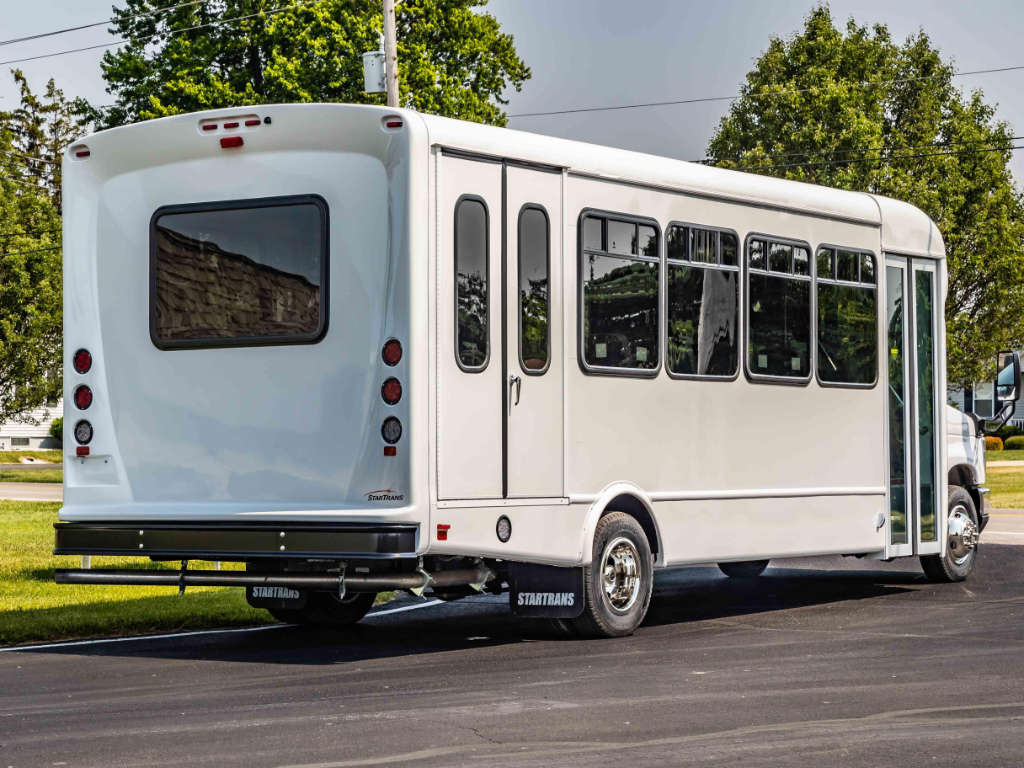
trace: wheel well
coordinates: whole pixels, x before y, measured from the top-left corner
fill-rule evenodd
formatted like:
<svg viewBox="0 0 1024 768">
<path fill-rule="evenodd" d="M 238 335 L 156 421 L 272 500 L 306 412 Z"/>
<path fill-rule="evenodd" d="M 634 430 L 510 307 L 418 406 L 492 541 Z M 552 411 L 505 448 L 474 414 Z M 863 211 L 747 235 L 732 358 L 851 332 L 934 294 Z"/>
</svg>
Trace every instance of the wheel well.
<svg viewBox="0 0 1024 768">
<path fill-rule="evenodd" d="M 962 487 L 967 491 L 975 505 L 976 510 L 980 513 L 982 509 L 982 497 L 977 487 L 974 474 L 974 469 L 969 465 L 963 464 L 959 464 L 950 468 L 948 472 L 948 486 Z"/>
<path fill-rule="evenodd" d="M 605 508 L 604 513 L 615 511 L 622 512 L 636 519 L 643 529 L 648 540 L 652 552 L 656 557 L 660 549 L 660 543 L 658 539 L 657 530 L 654 521 L 645 504 L 635 496 L 623 493 L 617 496 L 610 501 Z"/>
</svg>

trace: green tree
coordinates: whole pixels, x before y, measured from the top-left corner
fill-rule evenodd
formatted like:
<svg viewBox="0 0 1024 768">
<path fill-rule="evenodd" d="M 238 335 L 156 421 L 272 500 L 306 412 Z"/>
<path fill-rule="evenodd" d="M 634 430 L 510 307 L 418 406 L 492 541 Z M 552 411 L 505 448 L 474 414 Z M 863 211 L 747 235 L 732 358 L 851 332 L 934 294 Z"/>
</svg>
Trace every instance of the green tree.
<svg viewBox="0 0 1024 768">
<path fill-rule="evenodd" d="M 20 71 L 12 72 L 21 93 L 20 104 L 8 112 L 0 112 L 0 420 L 28 420 L 26 412 L 60 396 L 62 389 L 62 305 L 61 224 L 59 207 L 60 159 L 64 147 L 82 130 L 74 114 L 76 108 L 50 80 L 41 96 L 34 93 Z"/>
<path fill-rule="evenodd" d="M 104 55 L 101 67 L 116 104 L 95 111 L 92 116 L 104 127 L 203 109 L 263 103 L 310 102 L 384 103 L 384 96 L 363 93 L 362 52 L 377 49 L 383 19 L 379 0 L 310 0 L 296 8 L 283 2 L 267 8 L 266 0 L 221 0 L 162 11 L 180 3 L 176 0 L 126 0 L 124 8 L 115 8 L 112 33 L 132 42 Z M 505 124 L 503 91 L 510 86 L 519 90 L 531 72 L 516 53 L 512 37 L 501 32 L 495 17 L 475 10 L 487 0 L 406 0 L 397 7 L 398 50 L 401 104 L 421 111 L 494 124 Z"/>
<path fill-rule="evenodd" d="M 708 154 L 714 165 L 889 196 L 915 204 L 937 222 L 947 247 L 949 284 L 946 307 L 949 382 L 962 385 L 988 374 L 998 348 L 1024 343 L 1024 205 L 1008 168 L 1013 130 L 998 120 L 980 90 L 965 94 L 953 84 L 954 66 L 942 58 L 923 30 L 897 44 L 884 25 L 861 26 L 850 20 L 843 31 L 836 27 L 827 6 L 812 10 L 802 31 L 788 38 L 772 38 L 710 142 Z"/>
</svg>

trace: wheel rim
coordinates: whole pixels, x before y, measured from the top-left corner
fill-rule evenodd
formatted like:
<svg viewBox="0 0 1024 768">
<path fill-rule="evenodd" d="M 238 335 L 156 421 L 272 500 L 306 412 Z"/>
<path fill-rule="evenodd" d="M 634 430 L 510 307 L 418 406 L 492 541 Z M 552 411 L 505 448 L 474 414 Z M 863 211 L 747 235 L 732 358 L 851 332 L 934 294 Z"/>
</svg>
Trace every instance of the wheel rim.
<svg viewBox="0 0 1024 768">
<path fill-rule="evenodd" d="M 948 547 L 950 556 L 954 563 L 959 566 L 964 564 L 974 552 L 977 544 L 979 535 L 977 527 L 964 505 L 958 505 L 950 511 L 948 518 Z"/>
<path fill-rule="evenodd" d="M 641 561 L 638 550 L 632 541 L 624 537 L 618 537 L 610 542 L 605 548 L 602 558 L 602 584 L 605 595 L 611 608 L 618 613 L 624 613 L 630 610 L 638 599 L 642 582 Z"/>
</svg>

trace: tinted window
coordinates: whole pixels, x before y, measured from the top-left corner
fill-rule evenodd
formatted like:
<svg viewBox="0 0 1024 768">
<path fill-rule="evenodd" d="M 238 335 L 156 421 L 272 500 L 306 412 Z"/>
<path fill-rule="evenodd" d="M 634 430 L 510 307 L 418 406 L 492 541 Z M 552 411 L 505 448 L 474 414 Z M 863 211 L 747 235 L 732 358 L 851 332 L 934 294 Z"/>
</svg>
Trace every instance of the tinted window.
<svg viewBox="0 0 1024 768">
<path fill-rule="evenodd" d="M 819 380 L 830 383 L 871 384 L 875 381 L 877 366 L 877 345 L 876 292 L 874 282 L 874 256 L 841 250 L 836 251 L 835 271 L 823 271 L 822 250 L 831 254 L 831 249 L 822 249 L 818 254 L 819 270 L 817 283 L 818 349 L 817 367 Z M 867 263 L 868 269 L 858 269 L 869 282 L 857 283 L 858 267 Z M 851 274 L 856 280 L 849 281 Z"/>
<path fill-rule="evenodd" d="M 659 366 L 658 334 L 659 274 L 657 231 L 648 225 L 605 219 L 608 250 L 590 248 L 585 237 L 580 264 L 582 347 L 583 358 L 588 367 L 654 370 Z M 588 215 L 584 220 L 584 233 L 593 225 L 588 222 L 602 218 Z M 633 255 L 616 255 L 610 251 L 622 249 Z M 639 230 L 642 251 L 638 253 L 637 234 Z M 656 258 L 645 258 L 649 253 Z"/>
<path fill-rule="evenodd" d="M 547 367 L 549 352 L 549 223 L 545 212 L 539 208 L 529 207 L 521 210 L 518 227 L 518 255 L 520 332 L 520 358 L 525 371 L 542 371 Z"/>
<path fill-rule="evenodd" d="M 695 227 L 672 226 L 669 230 L 666 243 L 687 241 L 690 249 L 669 249 L 667 269 L 667 367 L 672 373 L 691 376 L 733 376 L 738 369 L 738 270 L 721 268 L 718 264 L 728 264 L 726 250 L 730 247 L 734 261 L 736 245 L 735 234 Z M 690 259 L 691 265 L 677 262 Z"/>
<path fill-rule="evenodd" d="M 327 207 L 320 198 L 302 197 L 196 207 L 191 206 L 163 209 L 154 217 L 151 232 L 151 332 L 155 343 L 160 347 L 225 346 L 316 341 L 326 329 Z"/>
<path fill-rule="evenodd" d="M 455 218 L 455 261 L 457 316 L 456 343 L 457 360 L 464 369 L 482 370 L 488 361 L 488 311 L 489 307 L 488 232 L 488 220 L 487 209 L 481 199 L 465 198 L 457 203 Z"/>
<path fill-rule="evenodd" d="M 794 252 L 802 251 L 802 247 L 780 242 L 751 240 L 748 245 L 747 299 L 748 303 L 748 368 L 751 375 L 796 378 L 807 378 L 810 373 L 810 326 L 811 322 L 810 291 L 810 279 L 801 273 L 794 274 Z M 769 272 L 764 269 L 764 253 L 766 247 Z"/>
</svg>

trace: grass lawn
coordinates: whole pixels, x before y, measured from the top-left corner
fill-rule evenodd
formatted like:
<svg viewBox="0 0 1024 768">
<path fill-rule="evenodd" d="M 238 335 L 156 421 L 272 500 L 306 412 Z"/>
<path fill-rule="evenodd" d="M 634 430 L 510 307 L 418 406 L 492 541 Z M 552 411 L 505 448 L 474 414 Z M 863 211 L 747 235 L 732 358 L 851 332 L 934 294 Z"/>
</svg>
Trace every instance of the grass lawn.
<svg viewBox="0 0 1024 768">
<path fill-rule="evenodd" d="M 58 585 L 53 582 L 54 569 L 58 567 L 80 567 L 79 557 L 56 557 L 51 554 L 54 538 L 52 523 L 57 520 L 58 503 L 0 501 L 0 645 L 62 639 L 267 623 L 273 621 L 268 612 L 248 607 L 243 590 L 236 588 L 190 587 L 182 598 L 177 597 L 177 588 L 161 586 L 116 586 Z M 93 558 L 93 567 L 160 567 L 146 558 Z M 213 567 L 196 561 L 195 568 Z M 240 564 L 223 564 L 226 569 Z"/>
<path fill-rule="evenodd" d="M 996 451 L 986 450 L 986 462 L 997 461 L 1024 461 L 1024 450 L 1010 450 Z"/>
<path fill-rule="evenodd" d="M 61 450 L 12 450 L 10 451 L 0 451 L 0 463 L 20 463 L 22 457 L 33 458 L 54 463 L 62 463 L 63 459 L 63 455 Z"/>
<path fill-rule="evenodd" d="M 989 498 L 992 507 L 999 508 L 1024 509 L 1024 467 L 991 467 L 986 470 L 986 484 L 991 490 Z"/>
<path fill-rule="evenodd" d="M 63 469 L 13 469 L 11 470 L 0 470 L 0 482 L 21 482 L 44 483 L 61 483 L 63 478 Z"/>
</svg>

